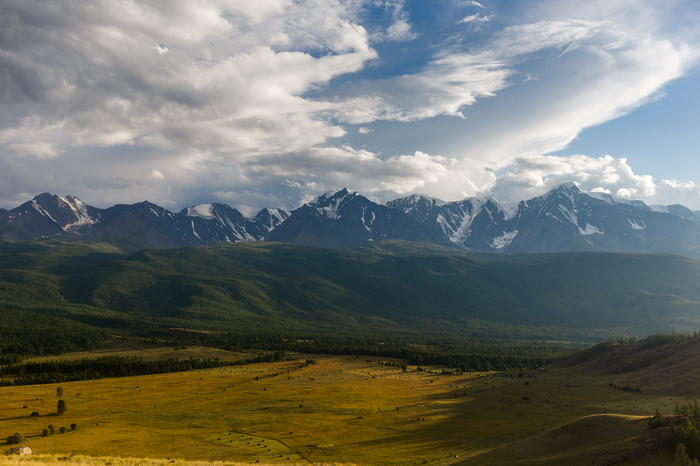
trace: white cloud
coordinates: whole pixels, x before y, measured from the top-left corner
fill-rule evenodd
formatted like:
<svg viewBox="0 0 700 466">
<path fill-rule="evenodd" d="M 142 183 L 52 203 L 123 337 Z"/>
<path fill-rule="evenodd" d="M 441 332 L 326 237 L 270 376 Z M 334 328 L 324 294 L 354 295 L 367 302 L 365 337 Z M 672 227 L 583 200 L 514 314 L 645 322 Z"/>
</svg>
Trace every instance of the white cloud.
<svg viewBox="0 0 700 466">
<path fill-rule="evenodd" d="M 517 67 L 533 58 L 543 59 L 535 53 L 557 52 L 546 59 L 547 67 L 534 79 L 525 80 L 531 86 L 516 93 L 517 98 L 505 103 L 506 113 L 497 117 L 481 116 L 474 127 L 481 127 L 471 138 L 469 158 L 480 152 L 480 159 L 502 162 L 520 155 L 537 155 L 563 149 L 586 127 L 594 126 L 627 113 L 632 109 L 649 101 L 668 82 L 683 75 L 698 60 L 698 51 L 682 44 L 677 47 L 665 40 L 654 40 L 648 37 L 632 38 L 625 36 L 617 25 L 608 21 L 570 20 L 557 20 L 507 27 L 482 48 L 466 53 L 445 52 L 428 63 L 418 72 L 354 86 L 345 99 L 332 105 L 331 114 L 340 121 L 355 124 L 366 124 L 379 120 L 409 122 L 445 115 L 464 117 L 464 108 L 475 104 L 479 98 L 492 97 L 516 82 L 509 79 L 517 72 Z"/>
<path fill-rule="evenodd" d="M 387 29 L 387 36 L 389 40 L 394 41 L 406 41 L 411 40 L 417 37 L 418 35 L 412 32 L 410 24 L 406 20 L 402 19 L 397 21 L 393 24 Z"/>
<path fill-rule="evenodd" d="M 494 16 L 481 16 L 477 14 L 475 15 L 471 15 L 467 16 L 460 20 L 457 24 L 466 23 L 488 23 L 491 19 Z"/>
<path fill-rule="evenodd" d="M 8 148 L 16 154 L 22 156 L 35 156 L 41 158 L 57 157 L 59 154 L 50 143 L 44 142 L 24 142 L 22 143 L 18 143 L 8 144 Z"/>
<path fill-rule="evenodd" d="M 405 9 L 405 0 L 371 0 L 364 3 L 370 5 L 381 8 L 388 15 L 389 25 L 385 30 L 382 26 L 372 34 L 373 41 L 404 42 L 411 41 L 420 35 L 414 31 L 409 19 L 409 15 Z"/>
<path fill-rule="evenodd" d="M 626 158 L 614 158 L 608 155 L 600 158 L 593 158 L 582 155 L 574 155 L 567 157 L 543 156 L 516 159 L 514 166 L 500 175 L 493 174 L 492 178 L 480 186 L 477 194 L 492 196 L 502 201 L 511 203 L 537 196 L 565 182 L 575 182 L 586 191 L 612 194 L 621 198 L 641 200 L 650 205 L 666 205 L 680 203 L 695 209 L 700 208 L 700 187 L 692 182 L 681 182 L 674 180 L 662 180 L 656 183 L 651 175 L 636 175 Z"/>
<path fill-rule="evenodd" d="M 428 183 L 436 183 L 449 176 L 456 161 L 442 156 L 434 156 L 418 151 L 411 155 L 398 155 L 383 159 L 366 150 L 359 150 L 346 145 L 336 148 L 314 148 L 296 154 L 272 155 L 262 156 L 248 162 L 248 167 L 256 172 L 259 177 L 284 179 L 288 187 L 292 182 L 305 186 L 310 182 L 314 182 L 318 193 L 333 187 L 345 187 L 367 194 L 388 191 L 401 194 L 423 187 Z"/>
<path fill-rule="evenodd" d="M 340 2 L 308 0 L 304 2 L 264 1 L 254 3 L 209 0 L 197 3 L 175 4 L 154 1 L 124 4 L 104 0 L 77 11 L 69 0 L 58 0 L 45 8 L 19 1 L 5 3 L 0 28 L 15 39 L 3 42 L 0 60 L 4 75 L 0 89 L 5 101 L 11 104 L 15 123 L 0 130 L 0 141 L 21 150 L 29 144 L 60 144 L 64 147 L 92 145 L 111 146 L 126 144 L 147 145 L 158 139 L 160 147 L 189 147 L 235 153 L 304 148 L 345 133 L 320 115 L 329 105 L 302 98 L 303 93 L 342 74 L 357 71 L 377 54 L 370 48 L 365 29 L 354 21 L 355 7 Z"/>
<path fill-rule="evenodd" d="M 165 179 L 164 175 L 159 170 L 155 169 L 151 171 L 150 177 L 153 179 L 157 180 L 161 180 Z"/>
<path fill-rule="evenodd" d="M 71 0 L 56 0 L 48 3 L 5 0 L 0 17 L 0 199 L 2 205 L 13 206 L 18 193 L 73 190 L 88 202 L 128 202 L 146 199 L 175 205 L 217 193 L 253 208 L 273 191 L 276 199 L 292 205 L 295 196 L 342 186 L 381 196 L 421 189 L 451 199 L 478 192 L 535 192 L 557 180 L 576 175 L 573 167 L 597 181 L 588 187 L 648 199 L 670 199 L 674 194 L 695 203 L 696 185 L 634 175 L 624 159 L 548 158 L 542 155 L 565 148 L 584 128 L 602 124 L 658 97 L 666 84 L 688 72 L 698 61 L 697 41 L 684 43 L 669 25 L 658 26 L 664 9 L 650 1 L 590 2 L 562 7 L 561 2 L 537 1 L 517 9 L 517 17 L 504 10 L 467 16 L 461 21 L 489 26 L 464 28 L 464 34 L 481 34 L 475 40 L 446 44 L 416 28 L 403 0 L 263 0 L 248 2 L 231 0 L 114 2 L 98 0 L 78 9 Z M 373 131 L 373 145 L 394 125 L 401 126 L 394 139 L 384 144 L 394 152 L 373 147 L 360 150 L 343 143 Z M 461 2 L 458 18 L 485 5 L 473 1 Z M 408 132 L 419 144 L 398 150 L 393 148 Z M 381 12 L 381 22 L 366 14 L 369 7 Z M 495 32 L 492 17 L 509 26 Z M 363 125 L 347 134 L 345 124 Z M 517 159 L 514 171 L 498 176 Z M 432 126 L 421 123 L 447 115 Z M 395 56 L 381 56 L 375 51 L 386 49 Z M 167 178 L 153 166 L 167 167 Z M 409 47 L 420 36 L 415 54 Z"/>
</svg>

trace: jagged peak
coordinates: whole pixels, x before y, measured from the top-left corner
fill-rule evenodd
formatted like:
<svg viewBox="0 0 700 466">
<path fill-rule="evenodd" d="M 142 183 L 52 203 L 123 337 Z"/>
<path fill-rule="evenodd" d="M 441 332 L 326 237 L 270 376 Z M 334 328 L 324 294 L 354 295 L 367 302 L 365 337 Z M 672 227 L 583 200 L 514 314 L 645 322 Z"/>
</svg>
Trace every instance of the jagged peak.
<svg viewBox="0 0 700 466">
<path fill-rule="evenodd" d="M 304 204 L 315 208 L 326 202 L 339 199 L 344 199 L 349 196 L 351 199 L 360 195 L 357 191 L 351 192 L 346 188 L 341 189 L 328 191 L 320 196 L 311 201 Z"/>
<path fill-rule="evenodd" d="M 440 199 L 421 193 L 415 193 L 405 197 L 400 198 L 386 202 L 388 206 L 397 204 L 402 202 L 405 203 L 413 203 L 418 202 L 423 200 L 430 204 L 438 206 L 446 205 L 448 203 Z"/>
</svg>

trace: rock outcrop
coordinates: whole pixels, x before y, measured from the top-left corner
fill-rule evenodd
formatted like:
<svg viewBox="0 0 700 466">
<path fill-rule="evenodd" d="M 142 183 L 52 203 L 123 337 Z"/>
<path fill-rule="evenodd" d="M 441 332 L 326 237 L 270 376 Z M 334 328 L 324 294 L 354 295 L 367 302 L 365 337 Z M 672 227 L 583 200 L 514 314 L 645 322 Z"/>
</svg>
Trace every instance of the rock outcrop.
<svg viewBox="0 0 700 466">
<path fill-rule="evenodd" d="M 32 450 L 29 447 L 25 446 L 18 446 L 12 448 L 8 450 L 3 453 L 5 455 L 29 455 L 33 454 Z"/>
</svg>

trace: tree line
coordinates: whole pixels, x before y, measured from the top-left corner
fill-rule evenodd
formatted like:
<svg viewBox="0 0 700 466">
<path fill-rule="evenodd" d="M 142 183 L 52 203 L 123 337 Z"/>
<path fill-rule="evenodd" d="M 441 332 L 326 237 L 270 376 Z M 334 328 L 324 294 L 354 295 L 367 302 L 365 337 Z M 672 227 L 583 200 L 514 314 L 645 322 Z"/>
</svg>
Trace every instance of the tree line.
<svg viewBox="0 0 700 466">
<path fill-rule="evenodd" d="M 243 360 L 229 361 L 224 361 L 218 358 L 198 358 L 180 359 L 174 358 L 146 361 L 139 357 L 132 357 L 110 356 L 93 359 L 85 358 L 78 360 L 63 360 L 40 362 L 30 362 L 22 364 L 7 366 L 4 370 L 8 373 L 16 374 L 15 379 L 2 381 L 2 385 L 24 385 L 69 382 L 74 381 L 98 379 L 108 377 L 123 377 L 188 371 L 229 366 L 281 361 L 286 359 L 284 350 Z"/>
</svg>

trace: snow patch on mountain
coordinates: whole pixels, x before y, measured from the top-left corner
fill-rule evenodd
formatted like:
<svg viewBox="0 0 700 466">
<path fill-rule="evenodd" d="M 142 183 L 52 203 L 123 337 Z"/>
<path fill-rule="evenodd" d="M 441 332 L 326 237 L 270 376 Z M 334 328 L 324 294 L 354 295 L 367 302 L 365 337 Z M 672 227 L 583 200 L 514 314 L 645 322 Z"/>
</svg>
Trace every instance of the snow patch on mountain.
<svg viewBox="0 0 700 466">
<path fill-rule="evenodd" d="M 490 245 L 493 249 L 501 249 L 509 245 L 518 234 L 518 230 L 513 230 L 515 231 L 505 233 L 501 236 L 494 238 Z"/>
<path fill-rule="evenodd" d="M 471 209 L 466 208 L 466 203 L 461 203 L 457 205 L 458 212 L 453 212 L 452 209 L 446 209 L 444 213 L 450 217 L 446 218 L 442 213 L 437 215 L 436 221 L 444 233 L 452 243 L 460 243 L 467 239 L 471 234 L 470 227 L 476 215 L 484 204 L 475 207 L 472 199 Z"/>
<path fill-rule="evenodd" d="M 195 229 L 195 226 L 193 221 L 191 221 L 191 227 L 193 232 L 195 236 L 201 240 L 201 238 L 197 233 Z"/>
<path fill-rule="evenodd" d="M 652 211 L 662 213 L 670 213 L 670 211 L 669 206 L 655 205 L 650 205 L 649 207 Z"/>
<path fill-rule="evenodd" d="M 347 193 L 339 197 L 331 198 L 331 202 L 326 206 L 316 209 L 321 213 L 325 214 L 328 218 L 332 219 L 336 219 L 340 218 L 338 211 L 346 197 L 348 197 Z"/>
<path fill-rule="evenodd" d="M 201 204 L 187 208 L 187 216 L 192 217 L 198 217 L 202 218 L 206 220 L 210 220 L 214 218 L 213 209 L 214 206 L 211 204 Z"/>
<path fill-rule="evenodd" d="M 559 209 L 569 221 L 573 224 L 578 227 L 578 220 L 576 215 L 578 212 L 575 208 L 573 211 L 569 210 L 566 206 L 560 204 Z"/>
<path fill-rule="evenodd" d="M 31 202 L 34 209 L 38 211 L 40 214 L 47 217 L 56 223 L 58 223 L 36 200 L 37 199 L 33 199 Z"/>
<path fill-rule="evenodd" d="M 95 224 L 96 220 L 91 217 L 88 212 L 87 205 L 82 202 L 78 197 L 68 196 L 66 197 L 59 197 L 59 204 L 62 208 L 61 202 L 68 206 L 76 217 L 76 222 L 68 223 L 62 227 L 64 231 L 68 231 L 72 228 L 80 226 Z"/>
<path fill-rule="evenodd" d="M 628 223 L 629 222 L 632 229 L 637 230 L 642 230 L 647 228 L 647 227 L 643 220 L 640 220 L 642 224 L 643 225 L 640 225 L 635 221 L 628 219 Z"/>
<path fill-rule="evenodd" d="M 578 228 L 580 235 L 586 235 L 599 234 L 603 235 L 604 231 L 599 230 L 596 226 L 591 225 L 587 222 L 586 225 L 584 229 L 580 228 L 581 227 Z"/>
<path fill-rule="evenodd" d="M 361 220 L 364 227 L 367 231 L 371 233 L 372 231 L 367 224 L 365 217 L 366 210 L 366 206 L 361 206 L 362 212 Z M 374 217 L 374 212 L 372 212 L 373 217 Z M 374 218 L 371 220 L 373 221 L 375 219 Z M 370 226 L 371 224 L 372 222 L 370 222 Z"/>
<path fill-rule="evenodd" d="M 287 212 L 277 208 L 266 208 L 268 209 L 263 209 L 272 216 L 277 219 L 280 223 L 284 222 L 289 215 Z"/>
<path fill-rule="evenodd" d="M 502 204 L 497 202 L 497 204 L 500 208 L 503 213 L 506 220 L 510 220 L 515 217 L 518 213 L 518 205 L 514 204 Z"/>
</svg>

